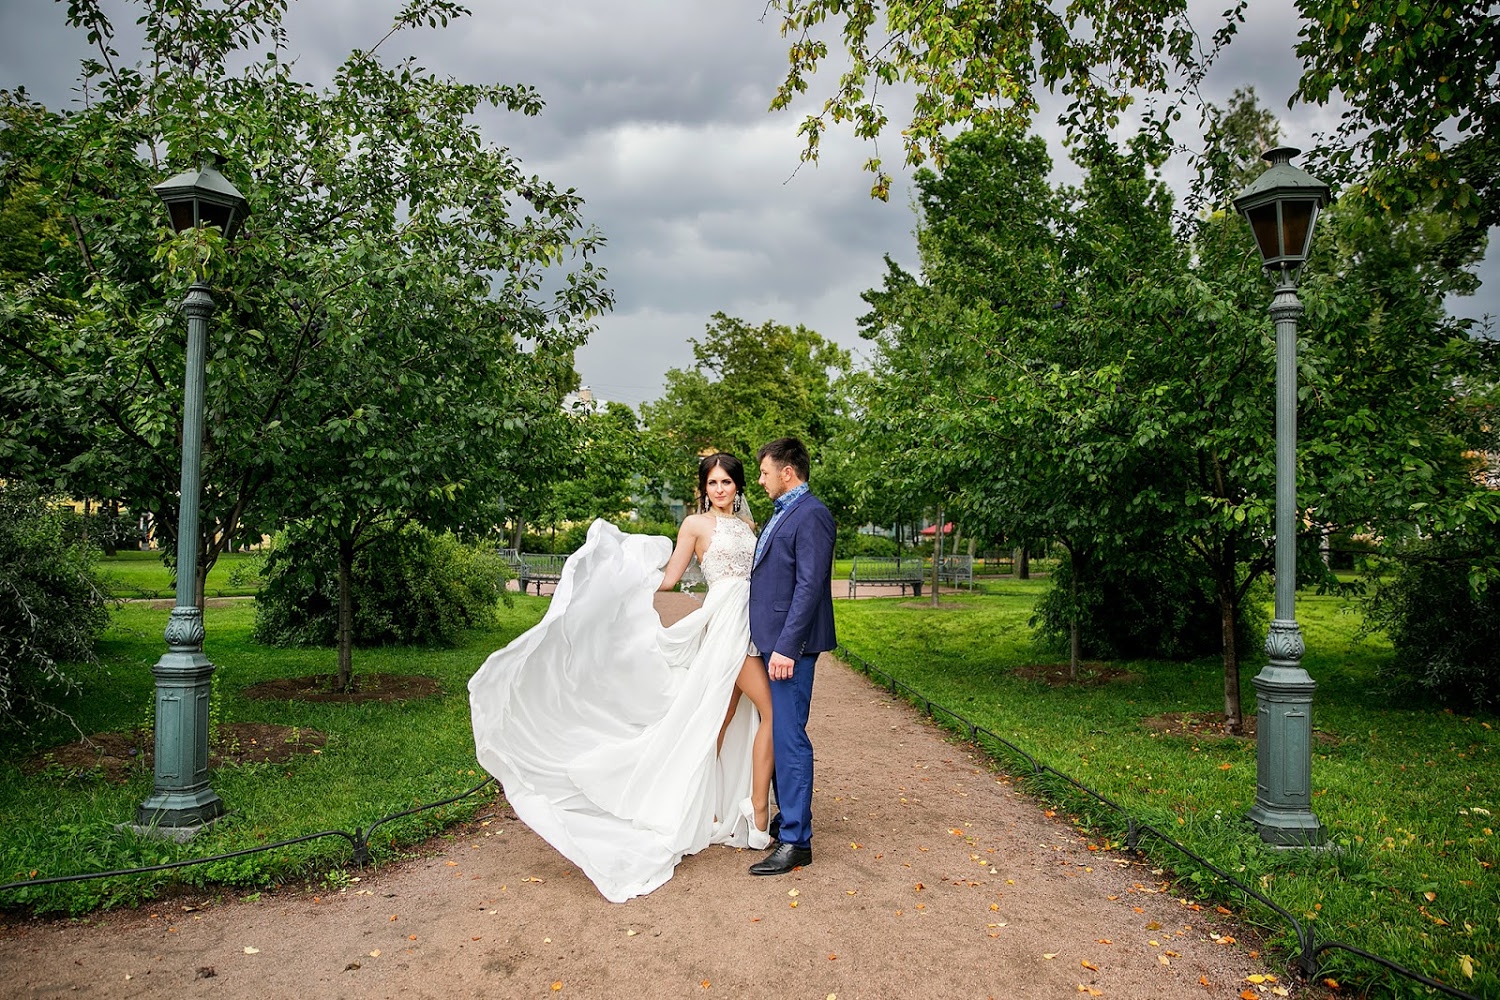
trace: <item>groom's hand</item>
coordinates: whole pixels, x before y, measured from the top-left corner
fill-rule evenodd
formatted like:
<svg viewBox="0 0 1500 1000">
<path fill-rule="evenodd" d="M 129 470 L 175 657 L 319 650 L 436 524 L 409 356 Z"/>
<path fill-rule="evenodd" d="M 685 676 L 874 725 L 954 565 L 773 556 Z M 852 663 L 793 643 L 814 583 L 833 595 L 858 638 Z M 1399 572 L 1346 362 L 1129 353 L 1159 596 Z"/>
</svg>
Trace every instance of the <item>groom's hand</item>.
<svg viewBox="0 0 1500 1000">
<path fill-rule="evenodd" d="M 781 653 L 773 652 L 767 663 L 768 676 L 772 681 L 792 679 L 795 665 L 795 660 Z"/>
</svg>

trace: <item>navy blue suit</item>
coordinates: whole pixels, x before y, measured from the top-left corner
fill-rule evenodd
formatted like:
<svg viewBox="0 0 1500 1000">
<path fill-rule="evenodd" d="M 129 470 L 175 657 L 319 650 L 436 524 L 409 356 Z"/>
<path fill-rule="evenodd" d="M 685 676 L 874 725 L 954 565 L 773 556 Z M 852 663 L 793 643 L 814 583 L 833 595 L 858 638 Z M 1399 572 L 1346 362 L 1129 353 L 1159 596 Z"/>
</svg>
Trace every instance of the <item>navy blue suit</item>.
<svg viewBox="0 0 1500 1000">
<path fill-rule="evenodd" d="M 770 681 L 776 788 L 781 819 L 780 842 L 800 846 L 810 846 L 813 778 L 813 750 L 806 731 L 817 656 L 836 645 L 831 586 L 835 526 L 829 510 L 810 493 L 799 500 L 767 529 L 770 533 L 751 573 L 749 616 L 752 640 L 767 662 L 774 651 L 797 661 L 791 679 Z"/>
</svg>

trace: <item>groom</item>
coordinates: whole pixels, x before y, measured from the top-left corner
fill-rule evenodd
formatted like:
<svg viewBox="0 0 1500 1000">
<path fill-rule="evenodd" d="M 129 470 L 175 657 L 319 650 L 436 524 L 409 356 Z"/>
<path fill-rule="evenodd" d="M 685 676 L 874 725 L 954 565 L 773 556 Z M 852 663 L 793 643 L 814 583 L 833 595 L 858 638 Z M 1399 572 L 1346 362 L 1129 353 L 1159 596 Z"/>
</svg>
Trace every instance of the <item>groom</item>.
<svg viewBox="0 0 1500 1000">
<path fill-rule="evenodd" d="M 835 524 L 825 505 L 810 493 L 807 483 L 810 462 L 807 448 L 797 438 L 782 438 L 764 445 L 758 453 L 760 483 L 776 507 L 758 539 L 750 585 L 749 616 L 752 641 L 765 659 L 770 680 L 776 791 L 780 812 L 770 827 L 779 844 L 749 871 L 756 875 L 777 875 L 811 863 L 811 800 L 813 788 L 813 749 L 806 731 L 817 655 L 836 646 L 831 590 Z"/>
</svg>

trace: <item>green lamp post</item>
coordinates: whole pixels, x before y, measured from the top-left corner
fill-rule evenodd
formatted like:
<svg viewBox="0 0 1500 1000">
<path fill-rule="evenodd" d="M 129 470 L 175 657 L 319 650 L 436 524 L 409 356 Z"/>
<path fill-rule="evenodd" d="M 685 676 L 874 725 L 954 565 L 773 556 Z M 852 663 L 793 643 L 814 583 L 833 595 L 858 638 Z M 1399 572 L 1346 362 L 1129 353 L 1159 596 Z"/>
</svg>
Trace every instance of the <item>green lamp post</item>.
<svg viewBox="0 0 1500 1000">
<path fill-rule="evenodd" d="M 1233 201 L 1250 224 L 1268 275 L 1277 283 L 1269 310 L 1276 329 L 1276 426 L 1275 609 L 1265 646 L 1270 662 L 1252 681 L 1257 691 L 1257 798 L 1248 816 L 1265 842 L 1280 847 L 1312 846 L 1322 842 L 1322 827 L 1311 809 L 1311 705 L 1315 684 L 1300 663 L 1306 646 L 1295 618 L 1296 552 L 1296 398 L 1297 321 L 1304 310 L 1297 293 L 1296 278 L 1309 253 L 1317 216 L 1330 197 L 1329 187 L 1288 162 L 1300 150 L 1281 146 L 1262 155 L 1272 165 Z"/>
<path fill-rule="evenodd" d="M 163 636 L 169 648 L 152 670 L 155 680 L 155 759 L 153 792 L 137 809 L 138 825 L 183 840 L 223 813 L 225 807 L 208 782 L 208 730 L 210 683 L 215 666 L 204 656 L 202 614 L 196 603 L 207 324 L 215 307 L 206 283 L 194 282 L 182 303 L 188 329 L 184 394 L 176 586 L 176 600 Z M 201 226 L 216 226 L 231 240 L 247 212 L 247 200 L 212 165 L 178 174 L 153 188 L 167 207 L 174 230 L 179 233 Z"/>
</svg>

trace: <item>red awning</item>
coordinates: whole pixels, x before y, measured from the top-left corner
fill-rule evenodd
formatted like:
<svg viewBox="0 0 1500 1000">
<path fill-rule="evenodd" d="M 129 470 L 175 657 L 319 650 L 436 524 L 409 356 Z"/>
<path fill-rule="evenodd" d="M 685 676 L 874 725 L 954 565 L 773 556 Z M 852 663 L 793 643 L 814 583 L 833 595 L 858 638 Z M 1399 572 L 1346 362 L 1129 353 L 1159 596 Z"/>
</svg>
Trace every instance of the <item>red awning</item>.
<svg viewBox="0 0 1500 1000">
<path fill-rule="evenodd" d="M 920 534 L 924 536 L 935 536 L 937 529 L 935 525 L 931 525 L 920 530 Z M 944 535 L 951 535 L 954 529 L 954 523 L 950 521 L 943 526 L 943 531 Z"/>
</svg>

